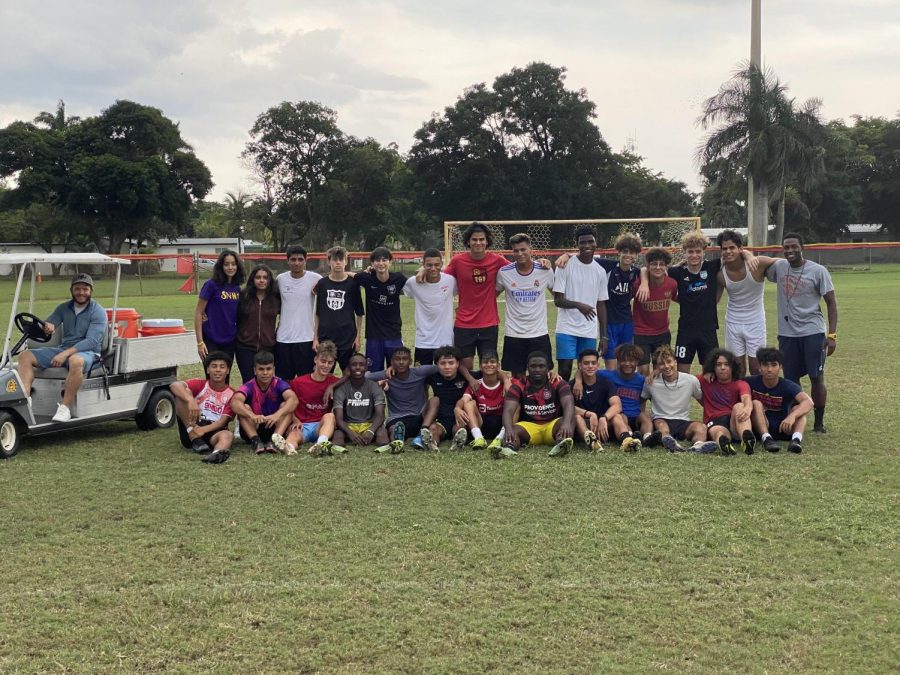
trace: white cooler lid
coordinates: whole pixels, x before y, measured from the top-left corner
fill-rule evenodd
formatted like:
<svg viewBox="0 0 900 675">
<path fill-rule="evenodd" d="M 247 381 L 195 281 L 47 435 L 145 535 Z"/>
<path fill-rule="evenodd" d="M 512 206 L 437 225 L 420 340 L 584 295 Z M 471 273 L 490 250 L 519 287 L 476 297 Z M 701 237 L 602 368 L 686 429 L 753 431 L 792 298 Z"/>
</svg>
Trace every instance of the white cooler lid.
<svg viewBox="0 0 900 675">
<path fill-rule="evenodd" d="M 147 328 L 160 328 L 183 327 L 184 323 L 182 319 L 143 319 L 141 326 Z"/>
</svg>

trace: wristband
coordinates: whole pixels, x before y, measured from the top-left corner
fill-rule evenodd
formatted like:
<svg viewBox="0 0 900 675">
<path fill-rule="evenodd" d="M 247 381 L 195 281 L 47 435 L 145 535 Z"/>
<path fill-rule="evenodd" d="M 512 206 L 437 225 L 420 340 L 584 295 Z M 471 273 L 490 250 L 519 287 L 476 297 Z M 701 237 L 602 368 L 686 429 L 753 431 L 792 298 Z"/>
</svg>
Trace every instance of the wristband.
<svg viewBox="0 0 900 675">
<path fill-rule="evenodd" d="M 375 432 L 371 430 L 373 429 L 367 429 L 362 433 L 370 433 L 374 438 Z"/>
<path fill-rule="evenodd" d="M 204 346 L 205 342 L 203 341 L 198 341 L 197 344 L 198 348 L 200 346 Z"/>
<path fill-rule="evenodd" d="M 609 338 L 606 336 L 601 336 L 599 339 L 599 340 L 604 341 L 609 341 Z"/>
<path fill-rule="evenodd" d="M 835 333 L 829 333 L 826 335 L 826 339 L 828 339 L 835 340 L 836 342 L 837 334 Z"/>
<path fill-rule="evenodd" d="M 584 419 L 587 420 L 589 419 L 590 412 L 585 412 L 583 416 Z"/>
</svg>

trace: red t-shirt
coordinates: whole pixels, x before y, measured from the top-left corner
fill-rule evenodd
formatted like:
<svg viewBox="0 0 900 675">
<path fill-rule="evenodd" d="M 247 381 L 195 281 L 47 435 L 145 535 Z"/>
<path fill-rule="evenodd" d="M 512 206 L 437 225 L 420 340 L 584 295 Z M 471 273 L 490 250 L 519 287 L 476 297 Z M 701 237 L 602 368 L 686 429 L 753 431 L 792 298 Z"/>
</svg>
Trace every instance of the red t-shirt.
<svg viewBox="0 0 900 675">
<path fill-rule="evenodd" d="M 459 301 L 456 315 L 455 326 L 462 328 L 480 328 L 499 325 L 495 287 L 497 271 L 509 262 L 504 256 L 488 251 L 482 260 L 474 261 L 468 252 L 455 255 L 443 271 L 455 277 L 458 289 Z"/>
<path fill-rule="evenodd" d="M 725 416 L 730 416 L 733 406 L 741 401 L 742 395 L 750 395 L 750 388 L 746 381 L 738 380 L 723 384 L 715 380 L 711 383 L 707 381 L 705 377 L 699 377 L 702 393 L 702 404 L 704 415 L 704 422 L 706 423 L 715 418 Z"/>
<path fill-rule="evenodd" d="M 475 401 L 479 411 L 482 416 L 498 416 L 502 415 L 504 401 L 505 395 L 502 381 L 498 382 L 494 388 L 490 388 L 481 380 L 481 385 L 477 394 L 474 395 L 470 387 L 466 387 L 464 395 L 468 395 Z"/>
<path fill-rule="evenodd" d="M 319 422 L 325 413 L 331 411 L 331 402 L 323 403 L 323 396 L 327 387 L 339 379 L 335 376 L 330 374 L 321 382 L 314 380 L 311 374 L 294 377 L 290 386 L 299 399 L 299 404 L 293 413 L 300 422 Z"/>
<path fill-rule="evenodd" d="M 218 421 L 222 416 L 235 417 L 230 405 L 230 401 L 234 393 L 233 389 L 229 386 L 220 391 L 214 390 L 206 379 L 195 378 L 184 381 L 198 404 L 200 410 L 199 419 L 211 422 Z"/>
<path fill-rule="evenodd" d="M 634 301 L 632 310 L 634 334 L 653 336 L 663 334 L 669 331 L 669 306 L 672 300 L 677 300 L 677 282 L 667 275 L 659 286 L 649 285 L 649 297 L 647 301 L 643 302 Z M 632 294 L 636 295 L 639 283 L 632 286 Z"/>
<path fill-rule="evenodd" d="M 506 400 L 513 400 L 519 402 L 521 409 L 520 420 L 542 424 L 553 420 L 562 416 L 561 398 L 566 395 L 572 396 L 569 384 L 560 379 L 554 383 L 546 382 L 542 387 L 536 387 L 529 382 L 526 377 L 524 381 L 516 379 L 506 395 Z"/>
</svg>

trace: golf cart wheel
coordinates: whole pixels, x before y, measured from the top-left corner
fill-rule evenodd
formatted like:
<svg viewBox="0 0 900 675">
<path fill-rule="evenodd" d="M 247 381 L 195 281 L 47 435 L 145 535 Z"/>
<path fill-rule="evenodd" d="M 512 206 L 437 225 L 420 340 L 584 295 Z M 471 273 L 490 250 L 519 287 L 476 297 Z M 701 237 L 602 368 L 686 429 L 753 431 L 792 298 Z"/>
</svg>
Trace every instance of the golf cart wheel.
<svg viewBox="0 0 900 675">
<path fill-rule="evenodd" d="M 135 417 L 136 425 L 143 430 L 151 430 L 157 428 L 169 428 L 174 424 L 176 417 L 174 396 L 168 390 L 158 389 L 150 397 L 144 410 Z"/>
<path fill-rule="evenodd" d="M 19 448 L 21 437 L 20 428 L 16 418 L 10 413 L 4 411 L 0 413 L 0 458 L 4 459 L 13 457 L 17 452 Z"/>
</svg>

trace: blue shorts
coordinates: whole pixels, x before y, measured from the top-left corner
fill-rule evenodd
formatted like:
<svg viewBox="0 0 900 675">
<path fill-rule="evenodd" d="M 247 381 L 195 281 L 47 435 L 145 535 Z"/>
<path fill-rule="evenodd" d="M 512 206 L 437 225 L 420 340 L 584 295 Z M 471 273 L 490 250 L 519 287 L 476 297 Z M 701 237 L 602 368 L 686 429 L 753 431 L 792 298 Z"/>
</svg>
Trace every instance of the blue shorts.
<svg viewBox="0 0 900 675">
<path fill-rule="evenodd" d="M 41 368 L 50 368 L 52 359 L 57 355 L 65 350 L 65 348 L 59 347 L 48 347 L 30 350 Z M 99 358 L 95 352 L 77 352 L 71 356 L 79 356 L 84 360 L 83 373 L 88 374 Z M 62 367 L 68 368 L 69 362 L 68 359 Z"/>
<path fill-rule="evenodd" d="M 822 332 L 814 335 L 795 337 L 778 335 L 779 348 L 783 354 L 783 370 L 784 378 L 799 384 L 801 378 L 806 374 L 811 378 L 818 378 L 823 375 L 825 363 L 825 336 Z"/>
<path fill-rule="evenodd" d="M 615 359 L 615 350 L 618 345 L 625 344 L 632 344 L 634 339 L 633 332 L 633 322 L 618 324 L 608 324 L 607 331 L 608 340 L 607 347 L 603 354 L 603 358 L 607 360 Z"/>
<path fill-rule="evenodd" d="M 402 337 L 381 339 L 375 338 L 367 338 L 365 346 L 366 357 L 369 371 L 375 372 L 383 370 L 391 365 L 391 358 L 395 350 L 399 347 L 403 346 Z"/>
<path fill-rule="evenodd" d="M 321 422 L 307 422 L 302 424 L 300 430 L 300 442 L 313 442 L 318 440 L 320 425 L 321 427 Z"/>
<path fill-rule="evenodd" d="M 573 360 L 577 358 L 580 353 L 586 349 L 597 349 L 597 340 L 593 338 L 578 337 L 571 335 L 560 333 L 556 333 L 556 343 L 557 359 L 562 360 Z"/>
</svg>

